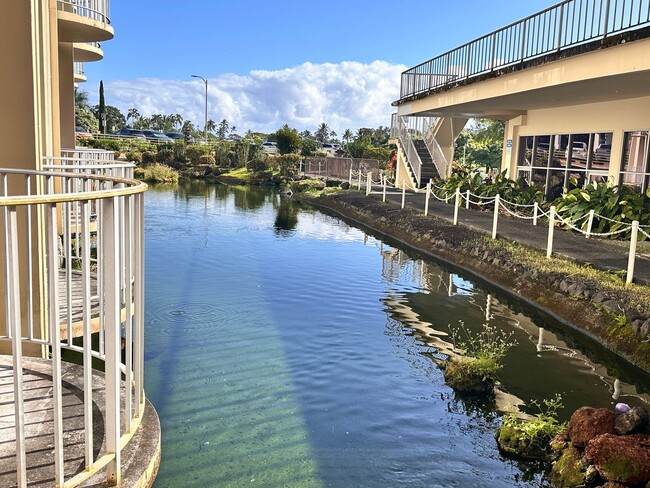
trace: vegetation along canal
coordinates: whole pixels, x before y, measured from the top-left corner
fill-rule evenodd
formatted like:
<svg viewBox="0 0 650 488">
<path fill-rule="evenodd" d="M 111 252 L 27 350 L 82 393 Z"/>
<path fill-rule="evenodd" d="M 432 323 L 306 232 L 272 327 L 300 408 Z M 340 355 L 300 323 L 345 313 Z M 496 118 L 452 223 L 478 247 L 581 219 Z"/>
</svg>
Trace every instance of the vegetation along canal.
<svg viewBox="0 0 650 488">
<path fill-rule="evenodd" d="M 207 185 L 195 182 L 171 187 L 153 187 L 146 196 L 146 391 L 162 419 L 163 457 L 155 487 L 201 486 L 381 487 L 404 486 L 538 486 L 547 484 L 541 470 L 500 457 L 493 435 L 500 422 L 497 403 L 522 401 L 521 409 L 534 412 L 529 402 L 562 395 L 566 417 L 581 405 L 612 407 L 617 401 L 648 406 L 648 379 L 549 323 L 537 322 L 455 272 L 405 252 L 348 225 L 266 189 Z M 445 384 L 439 362 L 450 348 L 449 330 L 458 327 L 479 331 L 486 322 L 511 334 L 518 344 L 509 350 L 500 378 L 505 393 L 493 401 L 478 402 L 460 398 Z"/>
</svg>

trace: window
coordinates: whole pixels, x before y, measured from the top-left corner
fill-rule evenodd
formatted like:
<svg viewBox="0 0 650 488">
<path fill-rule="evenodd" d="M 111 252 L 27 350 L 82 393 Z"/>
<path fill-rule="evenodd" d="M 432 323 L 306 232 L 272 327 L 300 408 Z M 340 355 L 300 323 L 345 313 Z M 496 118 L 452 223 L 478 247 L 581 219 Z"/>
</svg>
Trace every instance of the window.
<svg viewBox="0 0 650 488">
<path fill-rule="evenodd" d="M 647 130 L 645 131 L 632 131 L 624 133 L 623 148 L 623 157 L 621 167 L 620 181 L 622 185 L 633 186 L 643 193 L 648 189 L 650 176 L 650 170 L 648 162 L 648 153 L 649 135 Z"/>
<path fill-rule="evenodd" d="M 551 200 L 561 195 L 566 190 L 570 190 L 577 187 L 582 188 L 590 181 L 607 181 L 611 154 L 611 146 L 612 132 L 608 133 L 589 133 L 546 135 L 524 136 L 520 137 L 517 165 L 517 175 L 528 183 L 538 185 L 544 189 L 547 199 Z"/>
</svg>

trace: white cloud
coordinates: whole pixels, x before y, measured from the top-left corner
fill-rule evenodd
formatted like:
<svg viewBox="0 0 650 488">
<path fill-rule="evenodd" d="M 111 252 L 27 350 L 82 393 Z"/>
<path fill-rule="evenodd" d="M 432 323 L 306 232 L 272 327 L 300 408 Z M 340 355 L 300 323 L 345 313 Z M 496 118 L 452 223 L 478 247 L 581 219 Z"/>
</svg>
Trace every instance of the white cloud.
<svg viewBox="0 0 650 488">
<path fill-rule="evenodd" d="M 237 127 L 239 133 L 249 130 L 267 132 L 275 131 L 285 123 L 300 130 L 315 130 L 323 120 L 340 135 L 346 128 L 373 127 L 390 125 L 391 103 L 399 97 L 400 74 L 406 67 L 402 65 L 393 65 L 381 60 L 366 64 L 351 62 L 317 64 L 307 63 L 291 68 L 275 71 L 253 71 L 245 76 L 226 74 L 208 80 L 209 106 L 208 117 L 218 122 L 224 118 Z M 204 119 L 204 86 L 201 80 L 163 80 L 152 78 L 105 82 L 106 104 L 117 106 L 125 115 L 130 107 L 136 107 L 142 115 L 179 113 L 185 119 L 189 119 L 202 128 Z"/>
</svg>

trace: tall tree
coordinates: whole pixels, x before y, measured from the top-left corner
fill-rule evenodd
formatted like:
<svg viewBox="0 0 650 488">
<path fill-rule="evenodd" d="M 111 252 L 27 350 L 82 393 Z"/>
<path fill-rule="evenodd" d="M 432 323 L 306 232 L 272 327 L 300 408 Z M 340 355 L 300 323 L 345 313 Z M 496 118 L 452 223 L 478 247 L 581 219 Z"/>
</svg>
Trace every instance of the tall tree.
<svg viewBox="0 0 650 488">
<path fill-rule="evenodd" d="M 224 118 L 218 125 L 216 132 L 217 138 L 222 141 L 225 140 L 230 128 L 228 121 Z"/>
<path fill-rule="evenodd" d="M 322 143 L 328 142 L 328 138 L 330 134 L 330 129 L 328 125 L 324 122 L 322 122 L 315 133 L 315 138 Z"/>
<path fill-rule="evenodd" d="M 299 151 L 301 147 L 301 138 L 296 129 L 291 128 L 286 124 L 276 132 L 277 145 L 281 154 L 293 153 Z"/>
<path fill-rule="evenodd" d="M 100 118 L 99 113 L 99 105 L 96 105 L 93 109 L 93 115 L 99 120 L 104 119 L 106 123 L 105 128 L 107 132 L 113 132 L 120 129 L 126 125 L 126 119 L 119 109 L 113 106 L 106 105 L 104 109 L 104 114 L 102 118 Z"/>
<path fill-rule="evenodd" d="M 137 108 L 133 107 L 128 110 L 126 119 L 128 122 L 129 118 L 131 121 L 131 125 L 132 125 L 138 121 L 141 117 L 141 116 Z"/>
<path fill-rule="evenodd" d="M 106 118 L 104 93 L 103 80 L 100 80 L 99 89 L 99 96 L 98 113 L 97 115 L 99 123 L 99 133 L 106 133 Z"/>
<path fill-rule="evenodd" d="M 345 130 L 342 137 L 343 137 L 343 141 L 347 144 L 352 140 L 353 136 L 353 134 L 351 130 L 349 129 L 345 129 Z"/>
<path fill-rule="evenodd" d="M 217 126 L 214 120 L 210 119 L 209 119 L 206 124 L 207 132 L 211 134 L 214 132 Z"/>
<path fill-rule="evenodd" d="M 75 107 L 84 109 L 85 110 L 89 110 L 88 98 L 88 94 L 87 92 L 76 89 L 75 92 Z"/>
</svg>

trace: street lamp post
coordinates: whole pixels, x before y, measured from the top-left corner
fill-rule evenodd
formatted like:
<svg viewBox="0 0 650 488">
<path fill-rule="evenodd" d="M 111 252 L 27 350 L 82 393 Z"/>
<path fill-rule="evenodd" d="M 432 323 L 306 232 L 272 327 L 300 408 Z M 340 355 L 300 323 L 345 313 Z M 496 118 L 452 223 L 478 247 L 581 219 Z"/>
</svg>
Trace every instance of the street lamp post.
<svg viewBox="0 0 650 488">
<path fill-rule="evenodd" d="M 208 115 L 208 80 L 198 75 L 191 75 L 191 77 L 199 78 L 204 82 L 205 86 L 205 120 L 204 131 L 205 143 L 207 146 L 208 140 L 208 131 L 207 127 Z"/>
</svg>

